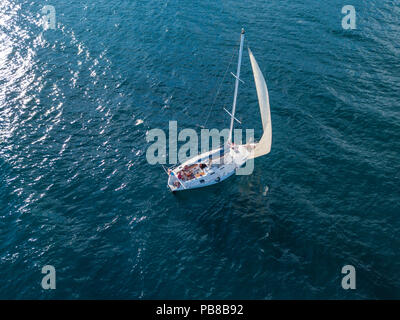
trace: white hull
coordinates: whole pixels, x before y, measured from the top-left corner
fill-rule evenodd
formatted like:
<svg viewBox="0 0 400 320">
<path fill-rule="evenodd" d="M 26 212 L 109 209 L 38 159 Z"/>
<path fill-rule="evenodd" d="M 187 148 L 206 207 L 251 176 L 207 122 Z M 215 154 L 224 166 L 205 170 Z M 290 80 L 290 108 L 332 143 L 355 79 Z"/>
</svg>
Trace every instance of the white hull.
<svg viewBox="0 0 400 320">
<path fill-rule="evenodd" d="M 244 165 L 250 154 L 247 146 L 243 145 L 224 148 L 219 148 L 199 155 L 190 159 L 171 170 L 169 174 L 168 187 L 173 191 L 180 191 L 204 187 L 216 184 L 223 181 L 234 174 L 236 169 Z"/>
<path fill-rule="evenodd" d="M 173 192 L 209 186 L 223 181 L 235 173 L 235 171 L 247 162 L 245 161 L 268 154 L 271 150 L 272 134 L 271 120 L 268 89 L 263 75 L 250 49 L 249 50 L 249 55 L 256 87 L 263 129 L 263 134 L 258 143 L 251 143 L 243 145 L 236 145 L 232 142 L 234 121 L 241 122 L 235 118 L 239 81 L 241 81 L 240 76 L 241 62 L 243 50 L 244 35 L 244 31 L 242 28 L 240 42 L 237 71 L 236 74 L 231 73 L 235 79 L 235 88 L 232 109 L 231 113 L 224 108 L 231 118 L 228 142 L 225 147 L 206 152 L 190 159 L 173 169 L 168 169 L 168 186 Z"/>
</svg>

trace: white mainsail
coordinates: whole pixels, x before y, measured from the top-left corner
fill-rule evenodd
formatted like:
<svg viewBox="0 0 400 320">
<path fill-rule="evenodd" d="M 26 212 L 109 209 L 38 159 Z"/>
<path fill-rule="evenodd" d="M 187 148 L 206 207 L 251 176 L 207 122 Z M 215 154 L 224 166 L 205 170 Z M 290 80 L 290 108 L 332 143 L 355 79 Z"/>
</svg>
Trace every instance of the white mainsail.
<svg viewBox="0 0 400 320">
<path fill-rule="evenodd" d="M 259 67 L 257 62 L 250 49 L 248 49 L 253 72 L 256 87 L 260 110 L 263 128 L 263 134 L 259 142 L 255 144 L 255 146 L 250 155 L 248 159 L 256 158 L 269 153 L 271 149 L 272 137 L 272 130 L 270 110 L 269 98 L 267 86 L 263 75 Z"/>
</svg>

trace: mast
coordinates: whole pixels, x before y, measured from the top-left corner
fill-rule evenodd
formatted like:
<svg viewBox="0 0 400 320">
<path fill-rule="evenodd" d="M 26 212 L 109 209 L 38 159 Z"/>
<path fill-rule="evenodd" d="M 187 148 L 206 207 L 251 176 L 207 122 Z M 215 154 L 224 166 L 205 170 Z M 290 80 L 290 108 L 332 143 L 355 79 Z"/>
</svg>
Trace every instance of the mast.
<svg viewBox="0 0 400 320">
<path fill-rule="evenodd" d="M 233 129 L 233 125 L 235 118 L 235 114 L 237 99 L 239 81 L 241 81 L 240 78 L 240 73 L 242 56 L 243 48 L 244 36 L 245 32 L 243 28 L 242 28 L 240 41 L 240 45 L 238 61 L 237 72 L 234 76 L 236 78 L 234 95 L 233 106 L 231 114 L 231 119 L 229 136 L 228 140 L 228 144 L 231 144 L 232 140 Z"/>
</svg>

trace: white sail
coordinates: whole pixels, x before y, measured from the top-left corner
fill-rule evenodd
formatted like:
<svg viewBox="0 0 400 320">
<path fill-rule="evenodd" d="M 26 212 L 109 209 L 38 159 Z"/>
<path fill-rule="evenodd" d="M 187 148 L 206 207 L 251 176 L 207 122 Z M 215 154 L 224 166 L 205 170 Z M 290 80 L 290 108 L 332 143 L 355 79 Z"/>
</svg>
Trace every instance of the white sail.
<svg viewBox="0 0 400 320">
<path fill-rule="evenodd" d="M 263 128 L 263 134 L 259 142 L 255 144 L 255 146 L 250 155 L 249 159 L 258 157 L 269 153 L 271 149 L 272 137 L 272 130 L 270 110 L 269 98 L 267 86 L 263 75 L 259 67 L 257 62 L 252 53 L 250 49 L 248 49 L 252 67 L 255 82 L 259 104 L 262 122 Z"/>
</svg>

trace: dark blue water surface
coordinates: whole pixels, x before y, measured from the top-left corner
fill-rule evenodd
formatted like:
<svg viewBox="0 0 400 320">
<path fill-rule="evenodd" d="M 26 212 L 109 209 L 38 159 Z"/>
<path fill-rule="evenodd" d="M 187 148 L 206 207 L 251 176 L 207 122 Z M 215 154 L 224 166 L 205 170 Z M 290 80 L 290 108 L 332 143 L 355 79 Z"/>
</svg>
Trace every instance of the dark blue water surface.
<svg viewBox="0 0 400 320">
<path fill-rule="evenodd" d="M 300 298 L 356 299 L 365 298 L 400 298 L 400 35 L 400 1 L 350 0 L 357 12 L 357 30 L 343 30 L 341 9 L 346 3 L 339 1 L 277 1 L 97 0 L 43 1 L 1 0 L 0 10 L 0 298 L 22 299 L 29 298 L 112 298 L 135 299 L 172 298 L 226 298 L 265 299 Z M 246 28 L 246 38 L 266 78 L 270 93 L 273 135 L 272 152 L 256 160 L 254 173 L 249 176 L 234 176 L 220 185 L 175 195 L 166 190 L 166 174 L 159 165 L 149 165 L 146 159 L 146 132 L 154 128 L 168 129 L 168 120 L 177 120 L 179 129 L 192 128 L 199 131 L 214 101 L 216 90 L 238 44 L 241 27 Z M 249 59 L 245 51 L 237 111 L 244 128 L 255 128 L 256 137 L 260 136 L 260 119 Z M 229 76 L 224 81 L 206 127 L 222 129 L 230 124 L 222 106 L 229 109 L 232 102 L 234 79 Z M 41 268 L 48 263 L 57 269 L 57 290 L 43 290 Z M 344 291 L 341 286 L 342 267 L 349 264 L 356 268 L 357 289 Z M 53 5 L 56 10 L 56 29 L 44 30 L 41 24 L 43 5 Z M 236 71 L 234 61 L 229 71 Z"/>
</svg>

